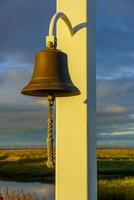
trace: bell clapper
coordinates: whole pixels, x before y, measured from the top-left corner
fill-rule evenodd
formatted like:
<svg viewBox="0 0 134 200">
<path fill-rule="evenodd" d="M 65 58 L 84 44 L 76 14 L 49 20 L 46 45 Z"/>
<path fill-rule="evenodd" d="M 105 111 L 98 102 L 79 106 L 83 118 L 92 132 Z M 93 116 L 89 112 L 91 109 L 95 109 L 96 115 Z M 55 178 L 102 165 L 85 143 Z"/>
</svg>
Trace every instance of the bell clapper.
<svg viewBox="0 0 134 200">
<path fill-rule="evenodd" d="M 47 159 L 48 157 L 47 163 L 47 167 L 52 168 L 56 167 L 55 166 L 54 149 L 53 141 L 54 143 L 53 138 L 53 108 L 55 97 L 52 95 L 48 95 L 49 110 L 48 113 L 48 129 L 47 144 Z"/>
</svg>

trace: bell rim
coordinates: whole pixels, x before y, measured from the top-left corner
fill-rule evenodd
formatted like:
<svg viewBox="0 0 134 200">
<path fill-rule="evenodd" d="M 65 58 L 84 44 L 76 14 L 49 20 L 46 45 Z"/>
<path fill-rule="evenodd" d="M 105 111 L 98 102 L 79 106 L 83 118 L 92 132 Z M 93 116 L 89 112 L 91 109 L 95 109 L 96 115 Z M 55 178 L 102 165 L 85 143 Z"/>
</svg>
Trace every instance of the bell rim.
<svg viewBox="0 0 134 200">
<path fill-rule="evenodd" d="M 48 85 L 45 85 L 46 88 L 44 90 L 44 84 L 42 86 L 41 84 L 36 87 L 36 86 L 32 84 L 32 85 L 24 87 L 22 91 L 21 92 L 23 95 L 39 97 L 46 97 L 50 94 L 52 94 L 56 97 L 60 97 L 75 96 L 80 95 L 80 92 L 78 88 L 73 85 L 70 84 L 70 86 L 68 85 L 63 85 L 62 84 L 63 88 L 59 85 L 59 88 L 57 84 L 56 88 L 55 85 L 51 85 L 51 87 L 48 83 Z M 34 86 L 34 90 L 33 88 Z M 47 87 L 48 86 L 48 89 Z"/>
</svg>

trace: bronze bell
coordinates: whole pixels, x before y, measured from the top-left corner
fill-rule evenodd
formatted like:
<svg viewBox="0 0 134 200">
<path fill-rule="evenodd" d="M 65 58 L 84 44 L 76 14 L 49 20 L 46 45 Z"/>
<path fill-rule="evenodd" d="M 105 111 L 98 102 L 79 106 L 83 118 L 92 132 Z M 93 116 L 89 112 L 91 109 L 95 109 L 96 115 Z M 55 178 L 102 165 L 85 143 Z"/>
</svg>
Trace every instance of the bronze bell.
<svg viewBox="0 0 134 200">
<path fill-rule="evenodd" d="M 32 78 L 30 82 L 23 89 L 21 93 L 25 95 L 36 96 L 44 97 L 48 97 L 49 108 L 48 113 L 48 127 L 47 136 L 48 134 L 47 141 L 47 155 L 48 159 L 47 162 L 47 166 L 52 169 L 55 165 L 54 147 L 53 140 L 53 108 L 55 97 L 60 97 L 77 95 L 80 94 L 79 90 L 75 87 L 71 80 L 68 69 L 67 55 L 61 51 L 54 48 L 48 48 L 46 49 L 41 51 L 36 54 L 35 65 L 35 66 Z"/>
<path fill-rule="evenodd" d="M 50 94 L 52 94 L 56 97 L 72 96 L 80 94 L 79 90 L 74 85 L 71 80 L 68 69 L 67 54 L 66 54 L 59 50 L 52 48 L 53 49 L 47 48 L 36 54 L 35 62 L 35 66 L 32 78 L 30 82 L 23 89 L 21 93 L 25 95 L 35 96 L 46 97 Z"/>
</svg>

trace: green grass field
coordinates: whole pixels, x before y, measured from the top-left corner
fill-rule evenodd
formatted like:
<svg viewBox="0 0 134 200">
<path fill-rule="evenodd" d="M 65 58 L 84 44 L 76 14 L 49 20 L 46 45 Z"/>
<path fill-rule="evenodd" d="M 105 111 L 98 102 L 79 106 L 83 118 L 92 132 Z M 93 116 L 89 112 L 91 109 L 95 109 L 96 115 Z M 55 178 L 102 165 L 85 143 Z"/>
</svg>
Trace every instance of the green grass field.
<svg viewBox="0 0 134 200">
<path fill-rule="evenodd" d="M 130 149 L 97 149 L 98 165 L 98 200 L 134 200 L 134 150 Z M 36 181 L 46 183 L 54 183 L 55 179 L 55 170 L 46 167 L 46 149 L 34 149 L 32 150 L 0 150 L 0 180 L 17 181 L 32 182 Z"/>
<path fill-rule="evenodd" d="M 133 200 L 134 198 L 134 150 L 132 149 L 98 149 L 97 151 L 97 155 L 98 161 L 97 159 L 98 167 L 98 200 Z"/>
<path fill-rule="evenodd" d="M 98 149 L 97 151 L 97 155 L 98 173 L 98 177 L 109 177 L 107 176 L 115 177 L 119 176 L 120 177 L 130 176 L 134 176 L 134 150 L 132 149 Z"/>
<path fill-rule="evenodd" d="M 32 150 L 0 150 L 0 180 L 20 181 L 29 182 L 33 182 L 35 181 L 47 183 L 54 183 L 55 179 L 55 173 L 54 169 L 51 169 L 47 168 L 46 163 L 46 150 L 44 149 L 34 149 Z"/>
</svg>

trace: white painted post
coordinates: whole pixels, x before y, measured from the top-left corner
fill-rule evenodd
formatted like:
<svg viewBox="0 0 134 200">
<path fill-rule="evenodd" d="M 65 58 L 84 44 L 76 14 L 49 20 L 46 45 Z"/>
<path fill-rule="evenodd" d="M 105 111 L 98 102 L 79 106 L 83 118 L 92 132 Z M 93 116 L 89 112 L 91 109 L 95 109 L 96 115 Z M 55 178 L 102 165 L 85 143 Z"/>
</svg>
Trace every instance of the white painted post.
<svg viewBox="0 0 134 200">
<path fill-rule="evenodd" d="M 57 12 L 60 11 L 66 14 L 73 26 L 75 26 L 81 23 L 87 22 L 87 28 L 83 28 L 80 30 L 72 37 L 64 21 L 60 19 L 57 25 L 58 33 L 57 32 L 58 49 L 60 49 L 68 54 L 68 59 L 69 71 L 74 84 L 78 87 L 81 93 L 79 96 L 59 98 L 56 98 L 56 200 L 97 200 L 96 179 L 96 147 L 95 124 L 95 50 L 95 0 L 57 0 Z"/>
<path fill-rule="evenodd" d="M 88 20 L 87 27 L 87 76 L 87 85 L 88 105 L 87 107 L 88 111 L 88 117 L 87 115 L 88 123 L 88 150 L 88 158 L 89 156 L 88 163 L 88 200 L 97 200 L 97 169 L 96 150 L 96 1 L 94 0 L 87 0 L 87 22 Z"/>
</svg>

